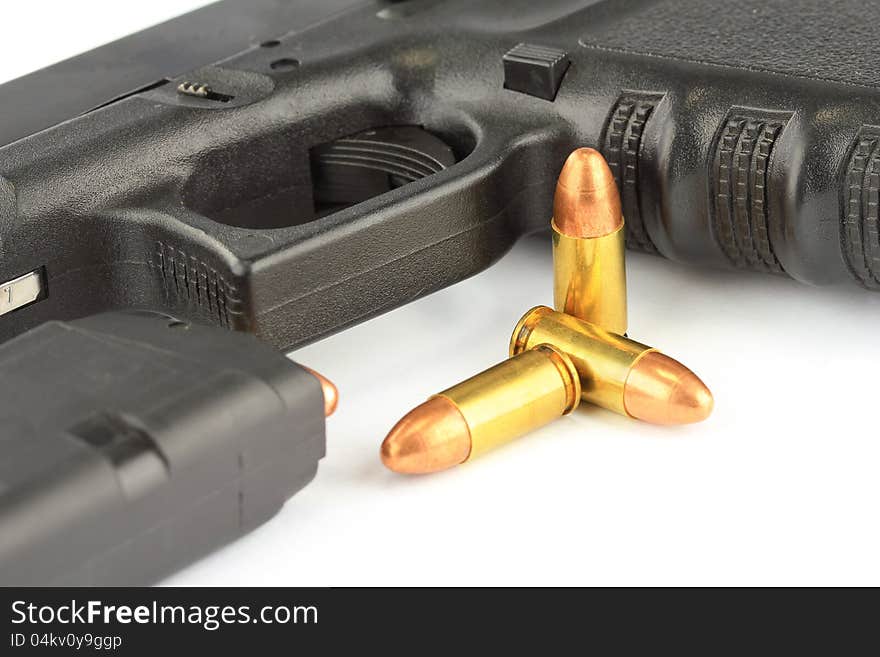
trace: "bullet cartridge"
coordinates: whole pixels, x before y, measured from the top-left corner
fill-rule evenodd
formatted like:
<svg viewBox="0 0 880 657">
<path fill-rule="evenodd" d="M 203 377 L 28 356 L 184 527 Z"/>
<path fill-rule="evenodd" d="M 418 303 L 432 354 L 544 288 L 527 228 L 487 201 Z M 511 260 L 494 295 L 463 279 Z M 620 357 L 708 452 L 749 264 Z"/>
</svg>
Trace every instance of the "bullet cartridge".
<svg viewBox="0 0 880 657">
<path fill-rule="evenodd" d="M 627 306 L 625 260 L 625 231 L 619 192 L 607 162 L 597 150 L 581 147 L 570 154 L 559 176 L 554 198 L 554 211 L 551 223 L 553 244 L 554 280 L 554 305 L 557 310 L 623 335 L 627 329 Z"/>
<path fill-rule="evenodd" d="M 324 401 L 325 417 L 331 416 L 337 409 L 339 401 L 339 393 L 337 388 L 333 382 L 318 372 L 308 367 L 300 365 L 317 379 L 321 385 Z"/>
<path fill-rule="evenodd" d="M 681 424 L 702 421 L 712 412 L 713 400 L 711 392 L 697 376 L 682 364 L 650 347 L 545 306 L 539 306 L 529 311 L 519 322 L 511 338 L 510 353 L 514 355 L 529 349 L 535 344 L 550 343 L 568 355 L 580 376 L 583 400 L 623 415 L 657 424 Z"/>
<path fill-rule="evenodd" d="M 569 413 L 578 406 L 581 396 L 579 376 L 571 360 L 557 348 L 549 345 L 537 345 L 436 395 L 411 411 L 395 425 L 384 441 L 381 450 L 382 462 L 393 471 L 411 474 L 434 472 L 458 465 Z"/>
</svg>

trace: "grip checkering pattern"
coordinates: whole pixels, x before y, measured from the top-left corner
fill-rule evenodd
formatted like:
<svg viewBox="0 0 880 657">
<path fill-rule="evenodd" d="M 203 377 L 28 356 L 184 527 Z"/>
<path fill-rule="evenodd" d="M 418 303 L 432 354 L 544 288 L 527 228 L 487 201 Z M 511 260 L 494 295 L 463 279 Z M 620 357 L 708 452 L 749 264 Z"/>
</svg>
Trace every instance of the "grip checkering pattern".
<svg viewBox="0 0 880 657">
<path fill-rule="evenodd" d="M 238 296 L 236 287 L 230 283 L 215 269 L 198 258 L 163 242 L 157 242 L 152 264 L 159 273 L 164 285 L 170 303 L 198 310 L 201 314 L 216 320 L 224 327 L 237 328 L 242 320 L 241 302 Z"/>
<path fill-rule="evenodd" d="M 603 154 L 607 161 L 620 191 L 623 211 L 626 224 L 626 243 L 629 248 L 650 253 L 657 253 L 657 249 L 646 229 L 639 196 L 640 160 L 642 141 L 647 123 L 661 97 L 646 97 L 625 95 L 619 99 L 612 112 L 603 141 Z"/>
<path fill-rule="evenodd" d="M 717 141 L 713 166 L 712 187 L 714 206 L 712 216 L 713 232 L 721 248 L 731 263 L 738 267 L 760 271 L 779 272 L 783 269 L 774 252 L 769 236 L 769 225 L 774 220 L 768 209 L 768 191 L 771 184 L 769 165 L 774 147 L 785 125 L 781 120 L 734 114 L 726 120 Z"/>
<path fill-rule="evenodd" d="M 580 40 L 583 47 L 637 54 L 668 60 L 686 61 L 751 71 L 762 71 L 817 80 L 827 80 L 876 88 L 880 87 L 880 51 L 877 47 L 877 25 L 880 20 L 880 3 L 853 0 L 693 0 L 686 2 L 679 0 L 617 0 L 604 4 L 621 6 L 619 13 L 611 12 L 615 20 L 596 20 L 585 26 Z"/>
<path fill-rule="evenodd" d="M 863 132 L 857 139 L 847 166 L 842 228 L 842 245 L 844 256 L 855 278 L 865 286 L 874 289 L 880 289 L 880 237 L 878 233 L 878 197 L 880 193 L 880 133 Z"/>
</svg>

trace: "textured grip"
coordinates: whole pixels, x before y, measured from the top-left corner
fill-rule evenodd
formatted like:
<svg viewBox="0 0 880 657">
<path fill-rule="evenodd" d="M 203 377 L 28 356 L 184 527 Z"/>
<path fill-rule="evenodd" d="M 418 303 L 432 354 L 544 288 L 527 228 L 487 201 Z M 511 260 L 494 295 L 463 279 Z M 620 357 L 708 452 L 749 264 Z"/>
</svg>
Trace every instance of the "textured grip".
<svg viewBox="0 0 880 657">
<path fill-rule="evenodd" d="M 201 259 L 161 241 L 157 241 L 150 263 L 160 280 L 166 295 L 166 301 L 169 308 L 187 309 L 192 315 L 228 328 L 241 329 L 246 328 L 246 317 L 240 308 L 242 304 L 236 286 L 214 268 Z"/>
<path fill-rule="evenodd" d="M 845 258 L 855 277 L 865 286 L 874 289 L 880 289 L 880 238 L 878 234 L 878 196 L 880 192 L 880 132 L 876 129 L 865 129 L 858 137 L 847 166 L 844 199 L 842 234 L 842 246 Z"/>
<path fill-rule="evenodd" d="M 691 0 L 612 0 L 603 4 L 620 10 L 613 21 L 593 21 L 582 32 L 581 43 L 589 47 L 599 47 L 611 51 L 644 54 L 652 57 L 753 71 L 764 71 L 784 75 L 870 87 L 880 86 L 880 59 L 876 45 L 880 3 L 851 0 Z"/>
<path fill-rule="evenodd" d="M 645 227 L 638 190 L 640 186 L 639 170 L 643 135 L 648 121 L 662 96 L 649 94 L 631 95 L 627 94 L 621 97 L 613 109 L 605 133 L 602 149 L 620 191 L 623 210 L 626 223 L 626 243 L 628 248 L 651 253 L 657 253 L 657 249 Z"/>
<path fill-rule="evenodd" d="M 712 174 L 712 193 L 714 205 L 712 220 L 715 237 L 729 261 L 737 267 L 772 272 L 782 272 L 782 267 L 775 255 L 769 236 L 769 225 L 772 219 L 768 209 L 768 189 L 772 183 L 769 173 L 769 161 L 784 124 L 779 119 L 732 113 L 723 125 L 716 143 Z"/>
</svg>

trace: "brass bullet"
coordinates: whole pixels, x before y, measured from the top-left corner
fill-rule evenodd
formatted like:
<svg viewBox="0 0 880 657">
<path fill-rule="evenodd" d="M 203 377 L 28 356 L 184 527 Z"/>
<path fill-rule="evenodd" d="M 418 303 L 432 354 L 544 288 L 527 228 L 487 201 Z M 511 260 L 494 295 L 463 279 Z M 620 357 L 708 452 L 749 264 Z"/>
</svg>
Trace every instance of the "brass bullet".
<svg viewBox="0 0 880 657">
<path fill-rule="evenodd" d="M 691 371 L 679 362 L 647 346 L 584 321 L 544 306 L 539 306 L 529 311 L 519 322 L 511 338 L 510 353 L 515 356 L 537 344 L 550 343 L 568 355 L 580 375 L 583 400 L 624 415 L 655 424 L 683 424 L 701 421 L 709 416 L 713 407 L 713 397 L 706 385 Z"/>
<path fill-rule="evenodd" d="M 572 362 L 563 352 L 549 345 L 537 345 L 431 398 L 408 413 L 392 429 L 381 446 L 381 459 L 388 468 L 398 473 L 419 474 L 440 471 L 460 464 L 570 412 L 579 405 L 581 394 L 579 378 Z"/>
<path fill-rule="evenodd" d="M 557 310 L 592 323 L 614 333 L 625 334 L 627 329 L 627 307 L 625 261 L 625 232 L 619 192 L 608 164 L 597 150 L 581 147 L 570 154 L 559 176 L 554 199 L 554 211 L 552 220 L 554 275 L 554 305 Z"/>
<path fill-rule="evenodd" d="M 317 378 L 321 385 L 324 399 L 325 417 L 328 417 L 334 413 L 338 407 L 339 395 L 337 387 L 328 379 L 314 370 L 304 366 L 301 367 Z"/>
</svg>

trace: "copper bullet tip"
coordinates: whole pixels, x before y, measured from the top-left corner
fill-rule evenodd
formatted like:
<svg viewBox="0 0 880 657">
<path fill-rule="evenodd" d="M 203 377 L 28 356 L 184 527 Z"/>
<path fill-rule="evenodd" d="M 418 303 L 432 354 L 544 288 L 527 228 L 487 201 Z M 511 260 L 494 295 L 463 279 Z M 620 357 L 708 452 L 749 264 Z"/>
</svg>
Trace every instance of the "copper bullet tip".
<svg viewBox="0 0 880 657">
<path fill-rule="evenodd" d="M 324 403 L 325 417 L 329 417 L 337 410 L 339 399 L 339 393 L 337 387 L 328 379 L 319 373 L 307 367 L 303 366 L 303 368 L 317 378 L 321 385 L 324 399 Z"/>
<path fill-rule="evenodd" d="M 659 352 L 651 351 L 638 360 L 627 377 L 624 394 L 624 403 L 627 413 L 633 417 L 650 423 L 667 425 L 695 423 L 704 420 L 711 414 L 714 402 L 712 394 L 705 384 L 690 370 L 679 362 Z"/>
<path fill-rule="evenodd" d="M 613 233 L 623 225 L 623 221 L 620 196 L 611 171 L 604 157 L 596 150 L 589 148 L 579 148 L 570 154 L 559 176 L 555 193 L 553 222 L 558 231 L 570 237 L 585 238 L 595 238 Z"/>
<path fill-rule="evenodd" d="M 434 472 L 453 467 L 465 461 L 470 454 L 471 440 L 469 428 L 463 416 L 455 404 L 444 396 L 435 396 L 412 410 L 393 427 L 381 446 L 381 458 L 386 467 L 396 472 L 407 474 L 420 474 Z"/>
</svg>

